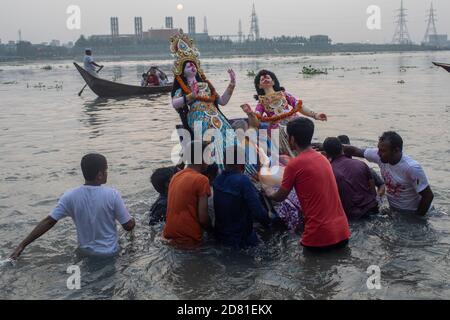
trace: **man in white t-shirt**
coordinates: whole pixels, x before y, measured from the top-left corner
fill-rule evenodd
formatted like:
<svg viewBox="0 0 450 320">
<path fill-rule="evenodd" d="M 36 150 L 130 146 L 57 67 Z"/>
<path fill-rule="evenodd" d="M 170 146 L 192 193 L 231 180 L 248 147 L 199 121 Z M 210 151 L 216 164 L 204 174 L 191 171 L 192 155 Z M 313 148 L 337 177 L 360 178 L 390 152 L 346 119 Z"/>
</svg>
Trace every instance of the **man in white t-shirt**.
<svg viewBox="0 0 450 320">
<path fill-rule="evenodd" d="M 383 133 L 379 140 L 378 148 L 364 150 L 345 144 L 344 149 L 346 155 L 360 157 L 379 165 L 381 173 L 386 185 L 387 195 L 390 206 L 393 210 L 401 212 L 415 212 L 422 216 L 426 215 L 431 206 L 434 196 L 425 173 L 420 164 L 407 155 L 403 153 L 403 139 L 395 132 L 390 131 Z"/>
<path fill-rule="evenodd" d="M 105 157 L 99 154 L 89 154 L 84 156 L 81 162 L 81 167 L 85 180 L 85 184 L 77 188 L 65 192 L 58 202 L 57 206 L 48 217 L 43 220 L 15 250 L 9 258 L 16 260 L 27 246 L 50 230 L 60 220 L 67 217 L 71 217 L 76 226 L 79 250 L 87 255 L 106 256 L 113 256 L 118 252 L 119 248 L 116 221 L 118 221 L 126 231 L 132 231 L 135 226 L 135 221 L 130 215 L 126 208 L 119 192 L 114 189 L 101 186 L 107 182 L 107 161 Z"/>
<path fill-rule="evenodd" d="M 84 69 L 90 73 L 92 75 L 96 77 L 98 76 L 97 74 L 96 67 L 100 68 L 104 67 L 95 62 L 92 56 L 92 50 L 90 49 L 86 49 L 85 51 L 85 55 L 83 61 L 84 65 Z"/>
</svg>

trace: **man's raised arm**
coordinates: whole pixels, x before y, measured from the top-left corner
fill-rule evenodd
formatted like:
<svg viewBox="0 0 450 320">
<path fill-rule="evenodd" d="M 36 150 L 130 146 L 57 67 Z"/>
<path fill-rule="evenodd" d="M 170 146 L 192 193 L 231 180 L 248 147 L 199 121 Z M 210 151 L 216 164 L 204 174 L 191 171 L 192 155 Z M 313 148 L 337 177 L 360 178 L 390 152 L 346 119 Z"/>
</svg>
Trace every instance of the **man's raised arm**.
<svg viewBox="0 0 450 320">
<path fill-rule="evenodd" d="M 362 149 L 349 145 L 343 145 L 343 149 L 346 156 L 355 157 L 364 158 L 365 150 L 366 149 Z"/>
</svg>

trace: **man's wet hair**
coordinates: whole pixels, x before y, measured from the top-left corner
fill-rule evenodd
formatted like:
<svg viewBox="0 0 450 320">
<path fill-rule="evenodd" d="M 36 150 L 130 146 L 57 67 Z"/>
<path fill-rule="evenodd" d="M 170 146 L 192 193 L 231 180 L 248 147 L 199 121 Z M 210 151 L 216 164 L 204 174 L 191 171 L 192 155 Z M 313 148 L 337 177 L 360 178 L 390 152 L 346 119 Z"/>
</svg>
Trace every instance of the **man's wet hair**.
<svg viewBox="0 0 450 320">
<path fill-rule="evenodd" d="M 224 160 L 225 168 L 228 170 L 232 170 L 236 168 L 238 166 L 242 164 L 245 164 L 246 157 L 245 153 L 245 149 L 236 145 L 235 145 L 228 147 L 225 151 Z"/>
<path fill-rule="evenodd" d="M 176 167 L 166 167 L 162 168 L 159 168 L 154 171 L 150 178 L 150 181 L 154 188 L 158 193 L 163 195 L 167 195 L 168 191 L 168 186 L 170 182 L 170 181 L 175 174 L 177 170 Z"/>
<path fill-rule="evenodd" d="M 307 118 L 303 117 L 295 119 L 289 122 L 287 126 L 287 132 L 289 137 L 294 137 L 296 144 L 301 148 L 305 148 L 311 145 L 312 138 L 314 134 L 314 123 Z"/>
<path fill-rule="evenodd" d="M 393 150 L 397 148 L 401 151 L 403 151 L 403 140 L 399 134 L 393 131 L 387 131 L 386 133 L 385 131 L 379 139 L 380 142 L 389 142 L 392 149 Z"/>
<path fill-rule="evenodd" d="M 206 148 L 207 148 L 209 144 L 210 143 L 197 140 L 193 140 L 195 141 L 190 141 L 188 144 L 183 147 L 183 158 L 182 156 L 183 162 L 187 165 L 202 164 L 206 161 L 203 159 L 203 155 Z M 196 158 L 196 152 L 200 152 L 201 149 L 201 154 L 198 154 Z M 201 160 L 199 161 L 201 162 L 197 161 L 196 160 Z"/>
<path fill-rule="evenodd" d="M 107 162 L 106 157 L 100 154 L 92 153 L 93 154 L 88 154 L 83 157 L 81 161 L 81 167 L 83 175 L 86 181 L 93 181 L 95 180 L 98 173 L 105 171 L 107 168 Z"/>
<path fill-rule="evenodd" d="M 342 144 L 350 145 L 351 144 L 350 139 L 347 135 L 341 135 L 337 137 Z"/>
<path fill-rule="evenodd" d="M 219 170 L 219 166 L 215 163 L 208 166 L 206 170 L 206 175 L 207 175 L 209 179 L 213 180 L 217 177 Z"/>
<path fill-rule="evenodd" d="M 341 142 L 339 138 L 334 137 L 330 137 L 326 139 L 325 140 L 323 144 L 324 151 L 326 152 L 328 156 L 335 157 L 341 155 L 343 151 L 343 147 Z"/>
</svg>

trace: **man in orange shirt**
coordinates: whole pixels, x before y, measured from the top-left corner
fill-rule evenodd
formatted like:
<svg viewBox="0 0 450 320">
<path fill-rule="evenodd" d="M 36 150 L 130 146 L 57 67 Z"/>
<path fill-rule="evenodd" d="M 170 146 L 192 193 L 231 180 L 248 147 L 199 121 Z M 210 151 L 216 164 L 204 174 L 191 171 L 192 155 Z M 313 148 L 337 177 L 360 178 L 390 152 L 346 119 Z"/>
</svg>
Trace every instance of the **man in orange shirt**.
<svg viewBox="0 0 450 320">
<path fill-rule="evenodd" d="M 210 223 L 208 212 L 208 199 L 211 194 L 211 190 L 208 178 L 204 174 L 207 168 L 202 156 L 206 145 L 194 140 L 184 150 L 191 154 L 183 157 L 187 165 L 185 169 L 176 174 L 172 179 L 169 186 L 167 214 L 165 227 L 163 233 L 164 238 L 168 240 L 170 244 L 180 248 L 189 249 L 197 247 L 202 244 L 202 229 L 209 229 Z M 195 162 L 195 151 L 201 151 L 201 161 Z"/>
</svg>

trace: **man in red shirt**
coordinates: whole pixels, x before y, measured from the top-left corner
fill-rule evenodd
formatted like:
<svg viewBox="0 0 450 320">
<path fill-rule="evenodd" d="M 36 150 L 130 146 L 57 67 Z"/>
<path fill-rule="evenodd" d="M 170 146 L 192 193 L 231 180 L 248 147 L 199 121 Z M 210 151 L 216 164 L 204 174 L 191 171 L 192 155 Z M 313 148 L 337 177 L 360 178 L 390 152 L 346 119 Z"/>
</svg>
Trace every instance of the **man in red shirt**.
<svg viewBox="0 0 450 320">
<path fill-rule="evenodd" d="M 302 117 L 288 123 L 287 128 L 290 147 L 297 152 L 298 156 L 290 161 L 285 169 L 282 185 L 278 191 L 267 195 L 272 201 L 281 202 L 285 200 L 294 187 L 304 213 L 305 226 L 300 245 L 311 251 L 328 251 L 347 246 L 350 235 L 348 221 L 341 202 L 335 177 L 331 165 L 326 158 L 311 147 L 311 142 L 314 132 L 314 125 L 312 121 Z"/>
</svg>

